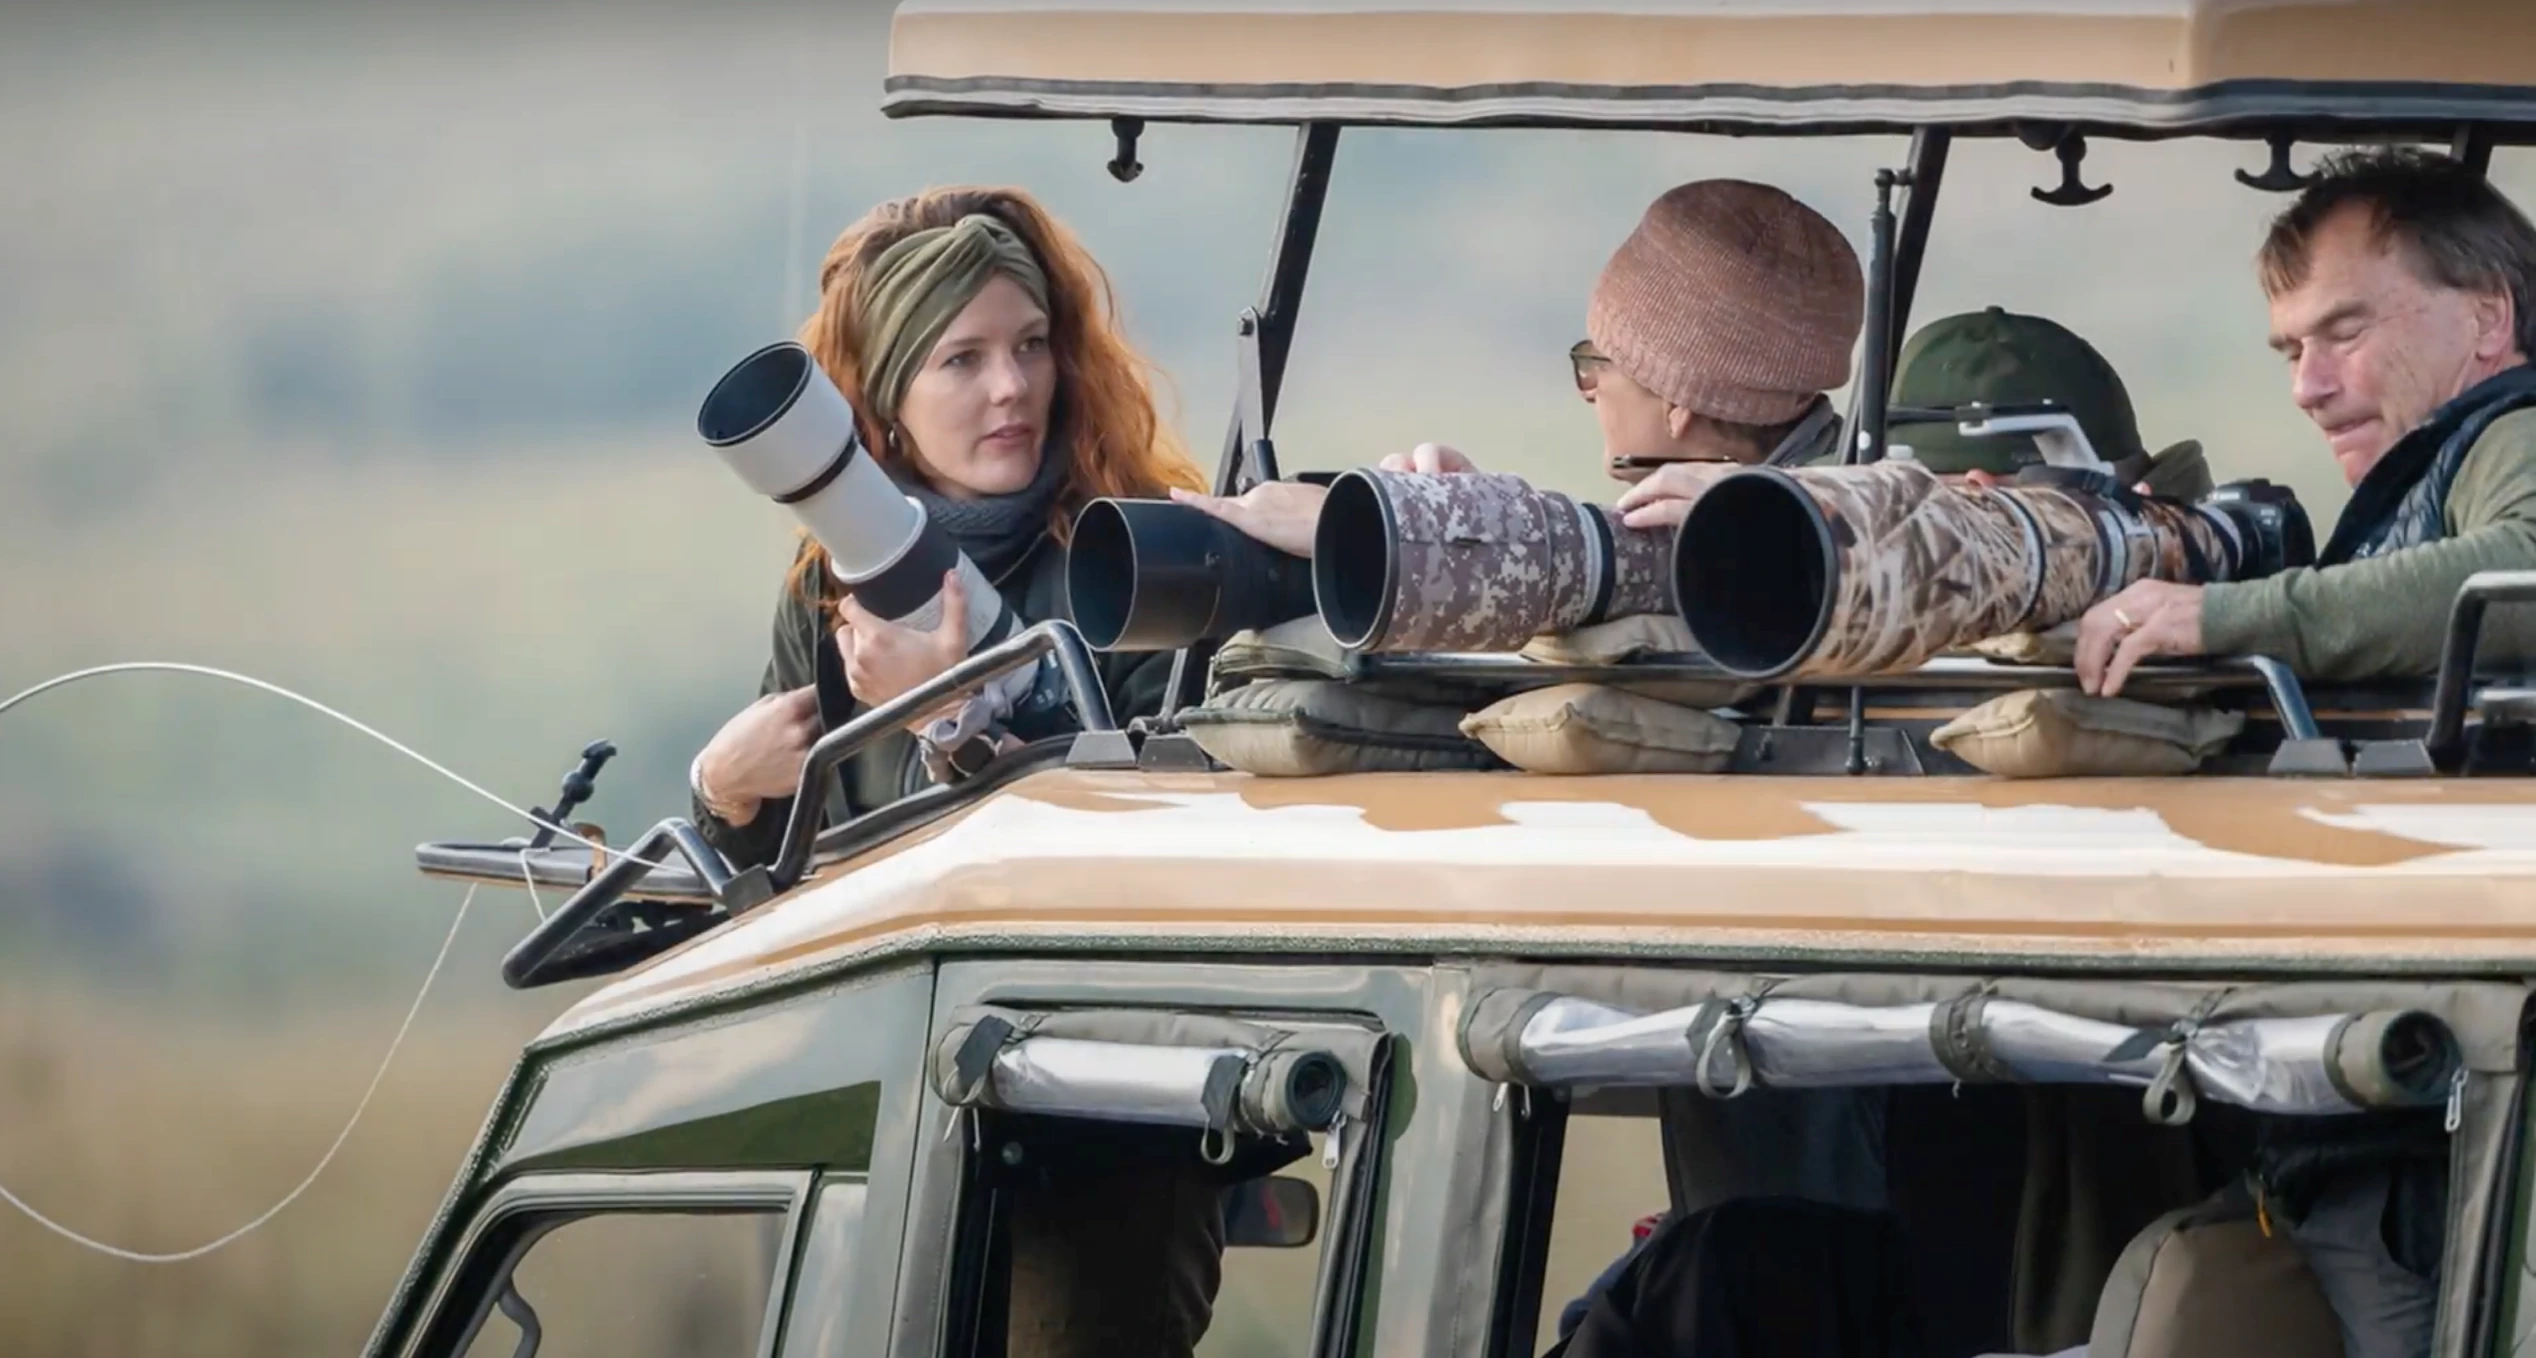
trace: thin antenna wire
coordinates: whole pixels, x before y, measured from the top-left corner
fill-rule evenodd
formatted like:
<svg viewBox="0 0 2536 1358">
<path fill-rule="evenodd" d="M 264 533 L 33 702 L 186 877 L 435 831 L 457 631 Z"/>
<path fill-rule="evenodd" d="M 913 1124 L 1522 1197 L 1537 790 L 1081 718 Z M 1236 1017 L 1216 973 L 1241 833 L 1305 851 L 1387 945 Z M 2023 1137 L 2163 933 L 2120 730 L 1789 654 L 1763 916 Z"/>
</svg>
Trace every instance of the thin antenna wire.
<svg viewBox="0 0 2536 1358">
<path fill-rule="evenodd" d="M 522 849 L 519 859 L 523 883 L 526 887 L 532 908 L 540 924 L 545 923 L 548 918 L 535 882 L 530 860 L 530 850 Z"/>
<path fill-rule="evenodd" d="M 143 661 L 111 664 L 60 675 L 0 701 L 0 715 L 46 692 L 90 679 L 133 672 L 168 672 L 220 679 L 280 697 L 330 718 L 390 748 L 448 780 L 520 818 L 617 859 L 640 862 L 647 868 L 660 868 L 661 862 L 643 859 L 586 838 L 518 806 L 390 736 L 326 704 L 267 681 L 221 669 L 183 662 Z"/>
<path fill-rule="evenodd" d="M 470 883 L 458 907 L 450 927 L 414 999 L 349 1119 L 307 1175 L 275 1204 L 240 1227 L 208 1243 L 185 1250 L 166 1253 L 146 1253 L 108 1244 L 78 1232 L 46 1215 L 0 1184 L 0 1199 L 43 1228 L 68 1241 L 98 1253 L 129 1262 L 145 1264 L 173 1264 L 203 1257 L 238 1241 L 269 1223 L 306 1193 L 338 1155 L 366 1113 L 442 969 L 463 926 L 477 889 Z M 1 711 L 11 704 L 0 704 Z"/>
<path fill-rule="evenodd" d="M 201 1258 L 242 1239 L 269 1223 L 306 1193 L 334 1161 L 366 1113 L 446 963 L 474 899 L 478 885 L 470 883 L 421 986 L 351 1116 L 309 1173 L 275 1204 L 239 1228 L 192 1249 L 163 1253 L 137 1251 L 102 1242 L 59 1223 L 0 1183 L 0 1200 L 44 1229 L 76 1245 L 124 1261 L 146 1264 L 171 1264 Z M 518 817 L 612 857 L 657 867 L 661 865 L 593 841 L 518 806 L 398 740 L 322 702 L 261 679 L 212 667 L 182 662 L 143 661 L 110 664 L 64 674 L 21 691 L 0 702 L 0 716 L 47 692 L 95 678 L 127 673 L 164 672 L 219 679 L 279 697 L 343 724 Z M 543 915 L 524 851 L 521 868 L 542 919 Z"/>
</svg>

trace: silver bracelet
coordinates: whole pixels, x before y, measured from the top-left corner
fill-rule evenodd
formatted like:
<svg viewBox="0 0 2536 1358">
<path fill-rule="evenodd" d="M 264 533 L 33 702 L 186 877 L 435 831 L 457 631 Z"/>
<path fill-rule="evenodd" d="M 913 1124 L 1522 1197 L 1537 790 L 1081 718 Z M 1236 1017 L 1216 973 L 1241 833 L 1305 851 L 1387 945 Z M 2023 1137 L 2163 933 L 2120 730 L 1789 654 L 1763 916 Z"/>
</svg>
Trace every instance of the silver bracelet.
<svg viewBox="0 0 2536 1358">
<path fill-rule="evenodd" d="M 690 761 L 689 782 L 691 792 L 707 812 L 725 821 L 736 821 L 735 808 L 728 803 L 720 800 L 706 788 L 701 772 L 702 750 Z"/>
</svg>

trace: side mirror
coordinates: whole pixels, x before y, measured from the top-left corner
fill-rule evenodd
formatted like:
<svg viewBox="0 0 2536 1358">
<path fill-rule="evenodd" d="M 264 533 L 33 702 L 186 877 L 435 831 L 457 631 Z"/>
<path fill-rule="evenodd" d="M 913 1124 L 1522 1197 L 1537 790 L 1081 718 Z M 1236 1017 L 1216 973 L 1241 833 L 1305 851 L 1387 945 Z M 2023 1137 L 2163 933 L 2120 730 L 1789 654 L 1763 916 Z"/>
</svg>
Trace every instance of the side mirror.
<svg viewBox="0 0 2536 1358">
<path fill-rule="evenodd" d="M 1224 1192 L 1223 1207 L 1226 1246 L 1233 1247 L 1300 1248 L 1316 1240 L 1320 1211 L 1319 1191 L 1309 1181 L 1288 1177 L 1264 1177 L 1234 1185 Z"/>
</svg>

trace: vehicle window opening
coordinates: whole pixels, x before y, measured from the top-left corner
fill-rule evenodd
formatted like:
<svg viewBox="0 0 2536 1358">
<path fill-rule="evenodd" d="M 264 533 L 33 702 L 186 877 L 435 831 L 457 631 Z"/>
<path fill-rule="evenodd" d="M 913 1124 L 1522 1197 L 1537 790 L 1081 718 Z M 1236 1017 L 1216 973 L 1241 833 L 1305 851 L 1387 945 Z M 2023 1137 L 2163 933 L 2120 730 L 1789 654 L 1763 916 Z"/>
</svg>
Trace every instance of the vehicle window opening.
<svg viewBox="0 0 2536 1358">
<path fill-rule="evenodd" d="M 472 1358 L 677 1358 L 709 1354 L 746 1358 L 760 1352 L 769 1301 L 783 1266 L 784 1213 L 772 1209 L 682 1213 L 614 1211 L 536 1214 L 515 1224 L 460 1340 L 450 1351 Z"/>
<path fill-rule="evenodd" d="M 1328 1132 L 1232 1136 L 1222 1164 L 1212 1164 L 1193 1129 L 980 1110 L 967 1163 L 954 1281 L 951 1353 L 973 1358 L 1030 1358 L 1073 1353 L 1194 1354 L 1201 1358 L 1302 1358 L 1313 1353 L 1315 1305 L 1337 1229 Z"/>
<path fill-rule="evenodd" d="M 1144 1010 L 1038 1010 L 990 1003 L 957 1011 L 934 1047 L 933 1089 L 952 1109 L 944 1141 L 960 1155 L 961 1207 L 951 1280 L 949 1353 L 960 1355 L 1055 1355 L 1084 1351 L 1194 1355 L 1340 1355 L 1348 1350 L 1377 1155 L 1389 1061 L 1386 1036 L 1351 1023 L 1286 1024 L 1218 1014 Z M 1243 1251 L 1270 1244 L 1298 1250 L 1319 1240 L 1311 1264 L 1251 1264 Z M 1255 1272 L 1275 1298 L 1254 1306 Z M 1267 1318 L 1255 1326 L 1233 1318 L 1263 1308 Z"/>
<path fill-rule="evenodd" d="M 1800 1090 L 1753 1089 L 1730 1101 L 1686 1088 L 1515 1092 L 1514 1152 L 1491 1355 L 1596 1358 L 1619 1332 L 1661 1346 L 1698 1333 L 1699 1308 L 1737 1305 L 1746 1292 L 1754 1315 L 1798 1309 L 1776 1286 L 1793 1277 L 1804 1304 L 1853 1316 L 1902 1316 L 1928 1358 L 2085 1352 L 2092 1358 L 2195 1358 L 2208 1353 L 2427 1354 L 2452 1209 L 2447 1132 L 2440 1108 L 2321 1117 L 2262 1114 L 2206 1100 L 2181 1127 L 2148 1122 L 2135 1089 L 2004 1085 L 1902 1085 Z"/>
</svg>

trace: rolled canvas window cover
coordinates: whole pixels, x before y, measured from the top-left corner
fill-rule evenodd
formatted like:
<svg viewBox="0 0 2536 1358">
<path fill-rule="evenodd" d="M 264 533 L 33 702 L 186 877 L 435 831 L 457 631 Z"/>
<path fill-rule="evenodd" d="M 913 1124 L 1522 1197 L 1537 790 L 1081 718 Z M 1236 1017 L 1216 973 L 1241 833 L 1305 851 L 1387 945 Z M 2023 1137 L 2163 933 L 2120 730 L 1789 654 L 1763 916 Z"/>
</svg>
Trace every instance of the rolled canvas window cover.
<svg viewBox="0 0 2536 1358">
<path fill-rule="evenodd" d="M 1269 1136 L 1329 1128 L 1343 1115 L 1351 1081 L 1345 1064 L 1336 1054 L 1301 1043 L 1253 1047 L 1109 1041 L 1032 1032 L 1000 1015 L 989 1014 L 952 1030 L 938 1053 L 934 1071 L 936 1090 L 947 1103 L 1040 1115 L 1167 1125 Z"/>
<path fill-rule="evenodd" d="M 2198 1096 L 2265 1113 L 2323 1115 L 2442 1104 L 2465 1068 L 2457 1038 L 2439 1017 L 2415 1009 L 2140 1027 L 2056 1012 L 2031 1003 L 1975 994 L 1933 1003 L 1867 1006 L 1796 997 L 1718 1000 L 1646 1014 L 1571 996 L 1543 994 L 1521 1007 L 1510 1042 L 1465 1035 L 1466 1047 L 1501 1052 L 1514 1082 L 1543 1086 L 1687 1086 L 1728 1098 L 1752 1088 L 1809 1088 L 1940 1083 L 2110 1084 L 2173 1091 L 2183 1117 Z"/>
</svg>

